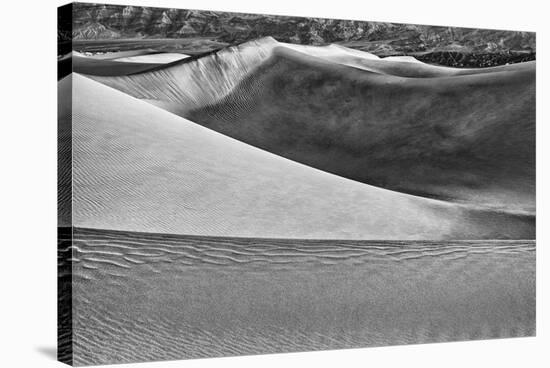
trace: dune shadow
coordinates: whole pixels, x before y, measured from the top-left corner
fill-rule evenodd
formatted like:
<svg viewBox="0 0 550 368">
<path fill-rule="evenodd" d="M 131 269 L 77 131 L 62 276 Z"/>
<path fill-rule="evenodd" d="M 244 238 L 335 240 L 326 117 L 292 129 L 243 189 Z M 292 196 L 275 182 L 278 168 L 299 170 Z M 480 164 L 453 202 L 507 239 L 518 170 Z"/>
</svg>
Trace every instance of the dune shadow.
<svg viewBox="0 0 550 368">
<path fill-rule="evenodd" d="M 57 360 L 57 347 L 53 346 L 39 346 L 41 347 L 36 347 L 36 351 L 40 353 L 44 356 L 50 359 Z"/>
</svg>

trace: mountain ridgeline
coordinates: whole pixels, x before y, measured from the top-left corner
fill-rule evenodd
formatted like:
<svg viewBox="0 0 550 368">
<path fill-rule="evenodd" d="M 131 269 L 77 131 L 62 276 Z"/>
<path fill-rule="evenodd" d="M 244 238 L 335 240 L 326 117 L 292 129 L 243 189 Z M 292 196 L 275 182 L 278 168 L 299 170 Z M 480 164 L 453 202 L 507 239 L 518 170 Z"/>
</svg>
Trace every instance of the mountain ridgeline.
<svg viewBox="0 0 550 368">
<path fill-rule="evenodd" d="M 203 44 L 197 54 L 267 36 L 271 36 L 282 42 L 307 45 L 323 45 L 334 43 L 384 56 L 393 55 L 413 55 L 421 61 L 457 67 L 478 67 L 500 65 L 531 60 L 535 60 L 536 46 L 535 33 L 480 29 L 344 20 L 207 11 L 79 3 L 74 3 L 73 8 L 73 22 L 72 33 L 59 33 L 60 42 L 71 36 L 77 50 L 82 51 L 90 46 L 90 40 L 96 47 L 98 42 L 126 39 L 141 40 L 163 39 L 182 40 L 199 38 Z M 120 43 L 115 43 L 110 51 L 119 51 Z"/>
</svg>

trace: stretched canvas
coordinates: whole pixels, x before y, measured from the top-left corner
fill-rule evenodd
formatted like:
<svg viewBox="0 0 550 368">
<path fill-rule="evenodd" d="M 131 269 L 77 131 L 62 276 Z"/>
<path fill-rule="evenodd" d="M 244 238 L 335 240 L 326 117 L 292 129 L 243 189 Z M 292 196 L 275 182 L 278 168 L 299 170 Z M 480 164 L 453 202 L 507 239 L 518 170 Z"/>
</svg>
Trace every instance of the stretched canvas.
<svg viewBox="0 0 550 368">
<path fill-rule="evenodd" d="M 118 363 L 530 336 L 535 335 L 535 33 L 526 32 L 145 7 L 76 3 L 58 8 L 59 191 L 58 195 L 59 361 L 79 366 Z"/>
</svg>

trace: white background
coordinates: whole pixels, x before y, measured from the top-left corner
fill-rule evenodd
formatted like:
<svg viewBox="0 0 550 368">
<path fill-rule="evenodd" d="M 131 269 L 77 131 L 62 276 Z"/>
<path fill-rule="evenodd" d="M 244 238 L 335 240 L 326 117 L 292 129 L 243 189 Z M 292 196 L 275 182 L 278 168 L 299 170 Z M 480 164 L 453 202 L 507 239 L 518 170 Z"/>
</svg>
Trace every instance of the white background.
<svg viewBox="0 0 550 368">
<path fill-rule="evenodd" d="M 1 29 L 0 86 L 2 91 L 0 110 L 1 209 L 0 264 L 1 299 L 0 306 L 0 367 L 55 367 L 63 365 L 55 361 L 56 331 L 56 7 L 64 2 L 54 0 L 30 1 L 9 0 L 2 3 Z M 109 3 L 322 17 L 537 31 L 537 188 L 537 241 L 537 338 L 530 338 L 378 348 L 290 354 L 123 365 L 119 367 L 186 367 L 193 368 L 222 367 L 226 368 L 269 367 L 335 366 L 410 367 L 550 367 L 550 339 L 548 286 L 549 274 L 548 245 L 549 234 L 548 201 L 550 189 L 547 170 L 543 168 L 548 165 L 548 103 L 548 32 L 550 19 L 542 1 L 474 1 L 466 0 L 444 1 L 362 1 L 340 0 L 327 2 L 287 0 L 265 1 L 237 0 L 159 0 L 103 1 Z"/>
</svg>

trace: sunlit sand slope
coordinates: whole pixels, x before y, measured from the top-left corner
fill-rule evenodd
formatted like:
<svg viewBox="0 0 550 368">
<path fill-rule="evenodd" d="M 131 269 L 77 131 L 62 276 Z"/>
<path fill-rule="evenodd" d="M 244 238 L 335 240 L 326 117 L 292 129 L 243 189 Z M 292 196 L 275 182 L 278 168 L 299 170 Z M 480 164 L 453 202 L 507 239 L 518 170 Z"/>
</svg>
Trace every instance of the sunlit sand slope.
<svg viewBox="0 0 550 368">
<path fill-rule="evenodd" d="M 239 140 L 293 160 L 348 178 L 397 191 L 458 202 L 487 209 L 535 215 L 535 62 L 486 69 L 466 70 L 431 66 L 406 58 L 380 59 L 370 54 L 337 46 L 319 48 L 278 43 L 272 39 L 262 39 L 187 62 L 178 63 L 155 71 L 123 77 L 106 78 L 96 77 L 98 81 Z"/>
<path fill-rule="evenodd" d="M 67 70 L 67 74 L 74 71 L 74 72 L 98 76 L 121 76 L 148 71 L 154 70 L 164 65 L 187 58 L 187 55 L 176 53 L 160 53 L 149 50 L 138 50 L 140 51 L 122 52 L 117 52 L 95 55 L 88 55 L 75 51 L 60 58 L 58 63 L 62 69 Z M 67 75 L 59 76 L 62 78 Z"/>
<path fill-rule="evenodd" d="M 170 63 L 184 59 L 188 57 L 188 55 L 177 53 L 154 53 L 152 54 L 124 57 L 112 59 L 119 62 L 144 63 L 159 63 L 161 64 Z"/>
<path fill-rule="evenodd" d="M 79 75 L 73 75 L 73 220 L 75 226 L 134 231 L 204 235 L 226 235 L 248 237 L 349 239 L 407 239 L 526 238 L 534 236 L 534 222 L 528 217 L 472 210 L 457 205 L 385 190 L 317 170 L 283 158 L 222 135 L 120 92 Z"/>
<path fill-rule="evenodd" d="M 72 127 L 72 117 L 71 113 L 72 109 L 72 77 L 70 74 L 58 82 L 58 102 L 58 168 L 57 172 L 58 182 L 58 227 L 68 227 L 72 226 Z"/>
</svg>

